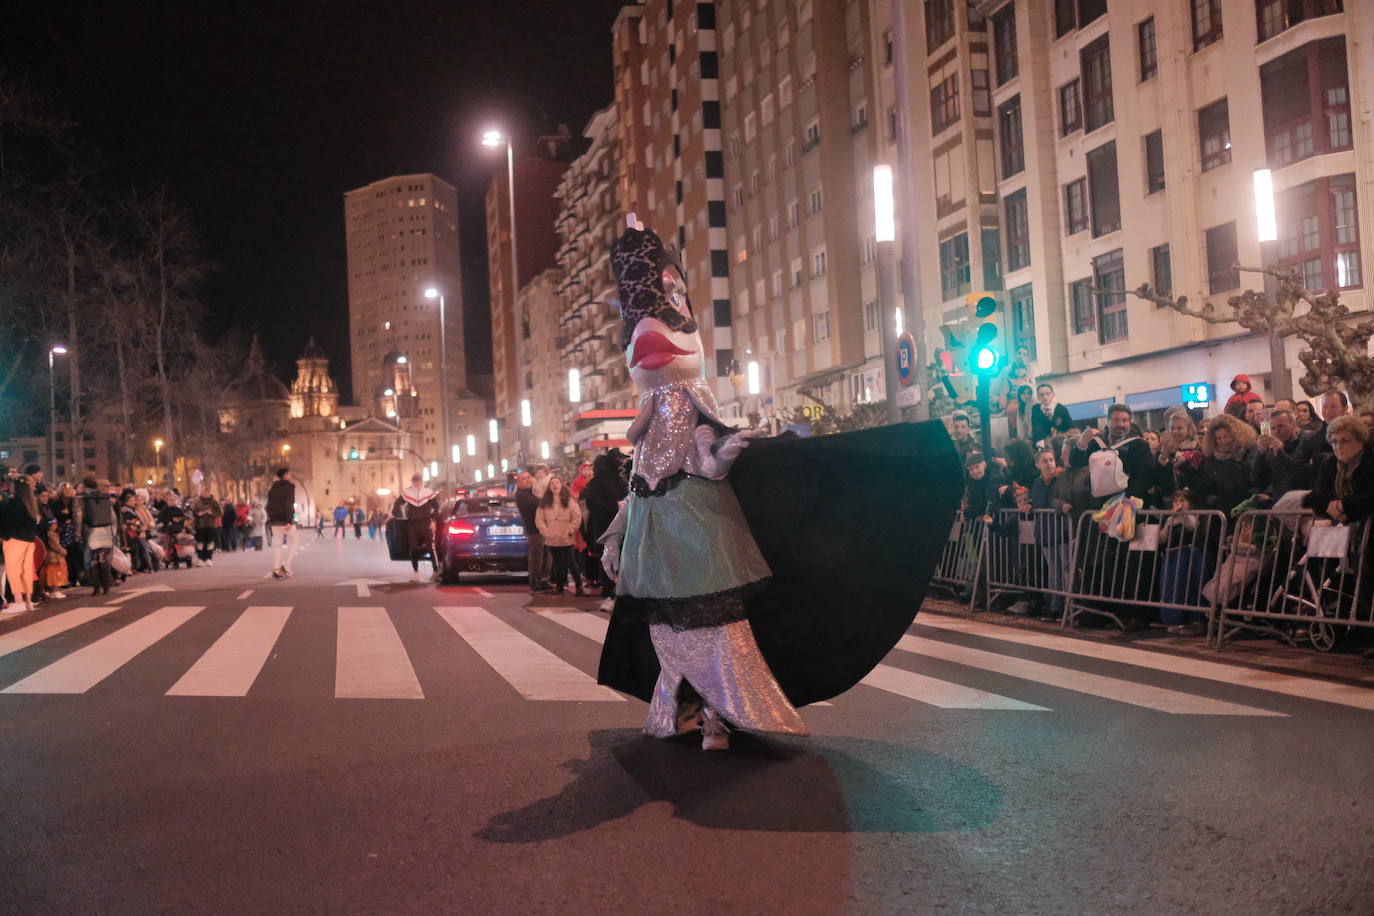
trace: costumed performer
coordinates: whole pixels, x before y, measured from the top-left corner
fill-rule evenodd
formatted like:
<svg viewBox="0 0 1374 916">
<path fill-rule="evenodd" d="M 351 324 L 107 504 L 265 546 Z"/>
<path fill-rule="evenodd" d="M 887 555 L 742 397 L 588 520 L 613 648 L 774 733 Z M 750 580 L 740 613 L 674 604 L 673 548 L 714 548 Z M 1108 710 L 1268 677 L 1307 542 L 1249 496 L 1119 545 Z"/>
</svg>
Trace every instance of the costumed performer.
<svg viewBox="0 0 1374 916">
<path fill-rule="evenodd" d="M 643 732 L 663 738 L 701 728 L 703 750 L 726 750 L 729 728 L 807 735 L 804 722 L 781 688 L 760 651 L 747 616 L 745 597 L 767 586 L 771 572 L 749 530 L 736 495 L 725 478 L 737 456 L 761 430 L 735 430 L 719 419 L 714 396 L 704 376 L 703 345 L 680 271 L 655 233 L 639 228 L 631 216 L 631 226 L 612 247 L 612 267 L 618 285 L 623 341 L 630 373 L 640 393 L 640 408 L 627 434 L 635 449 L 630 494 L 601 539 L 605 569 L 619 581 L 612 625 L 646 621 L 660 669 Z"/>
</svg>

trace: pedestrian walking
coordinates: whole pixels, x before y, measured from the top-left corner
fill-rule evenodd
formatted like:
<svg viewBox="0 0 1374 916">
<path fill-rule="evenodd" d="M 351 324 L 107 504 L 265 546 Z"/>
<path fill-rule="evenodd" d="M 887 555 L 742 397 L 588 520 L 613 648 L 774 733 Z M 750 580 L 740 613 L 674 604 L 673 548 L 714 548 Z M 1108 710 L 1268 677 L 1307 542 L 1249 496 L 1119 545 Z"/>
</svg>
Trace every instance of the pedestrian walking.
<svg viewBox="0 0 1374 916">
<path fill-rule="evenodd" d="M 334 537 L 336 540 L 346 538 L 346 525 L 348 518 L 349 511 L 345 503 L 341 500 L 335 508 L 333 512 L 333 519 L 335 527 Z"/>
<path fill-rule="evenodd" d="M 439 507 L 438 495 L 431 489 L 423 485 L 423 475 L 416 474 L 411 477 L 411 486 L 402 489 L 392 506 L 391 517 L 404 520 L 403 528 L 409 560 L 412 566 L 411 582 L 420 582 L 419 563 L 426 553 L 430 555 L 435 580 L 439 578 L 437 552 L 435 545 L 435 529 Z"/>
<path fill-rule="evenodd" d="M 249 523 L 250 540 L 255 551 L 262 551 L 266 532 L 267 515 L 261 504 L 255 501 L 249 507 L 248 515 Z"/>
<path fill-rule="evenodd" d="M 222 549 L 226 551 L 231 552 L 237 549 L 237 510 L 231 498 L 226 496 L 222 504 L 222 528 L 221 535 Z"/>
<path fill-rule="evenodd" d="M 0 545 L 2 543 L 5 571 L 14 602 L 6 608 L 5 613 L 17 613 L 34 610 L 33 596 L 35 577 L 35 541 L 39 535 L 40 514 L 31 477 L 6 467 L 5 474 L 9 487 L 9 496 L 0 508 Z"/>
<path fill-rule="evenodd" d="M 279 579 L 293 576 L 291 565 L 299 545 L 299 534 L 295 524 L 295 487 L 290 470 L 283 467 L 276 471 L 277 479 L 268 491 L 267 504 L 265 512 L 268 529 L 274 536 L 273 577 Z"/>
<path fill-rule="evenodd" d="M 366 513 L 360 505 L 356 505 L 349 511 L 355 534 L 355 540 L 361 540 L 362 534 L 362 527 L 366 519 Z"/>
</svg>

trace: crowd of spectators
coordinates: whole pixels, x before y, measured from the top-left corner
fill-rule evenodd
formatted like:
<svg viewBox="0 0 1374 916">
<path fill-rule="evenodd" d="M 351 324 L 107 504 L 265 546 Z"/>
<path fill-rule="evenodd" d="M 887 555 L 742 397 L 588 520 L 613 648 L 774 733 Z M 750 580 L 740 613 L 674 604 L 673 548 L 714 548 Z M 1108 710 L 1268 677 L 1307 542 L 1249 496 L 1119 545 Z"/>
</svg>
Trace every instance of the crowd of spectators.
<svg viewBox="0 0 1374 916">
<path fill-rule="evenodd" d="M 0 468 L 0 540 L 3 544 L 5 586 L 0 591 L 0 612 L 14 614 L 32 610 L 44 600 L 65 598 L 67 589 L 90 587 L 92 596 L 103 594 L 130 578 L 180 566 L 212 565 L 215 552 L 263 548 L 267 515 L 261 503 L 216 498 L 207 488 L 194 498 L 183 497 L 176 489 L 152 490 L 114 484 L 88 475 L 78 487 L 69 483 L 50 484 L 37 464 L 21 468 Z"/>
<path fill-rule="evenodd" d="M 1332 389 L 1311 402 L 1282 399 L 1268 405 L 1243 374 L 1233 380 L 1231 398 L 1213 415 L 1181 405 L 1166 410 L 1159 428 L 1143 427 L 1128 405 L 1112 404 L 1103 423 L 1074 421 L 1047 381 L 1004 401 L 1013 437 L 993 455 L 983 454 L 968 413 L 955 413 L 948 421 L 950 434 L 966 468 L 963 517 L 988 523 L 1014 516 L 1005 510 L 1054 510 L 1077 522 L 1085 511 L 1108 515 L 1113 502 L 1130 497 L 1133 508 L 1170 511 L 1213 510 L 1232 520 L 1249 509 L 1309 510 L 1321 524 L 1353 524 L 1374 516 L 1374 411 L 1354 412 L 1345 392 Z M 1050 593 L 1063 591 L 1068 571 L 1062 539 L 1040 524 L 1035 537 L 1047 560 Z M 1116 453 L 1107 459 L 1125 475 L 1121 492 L 1093 494 L 1093 454 L 1105 451 Z M 1020 596 L 1010 607 L 1017 612 L 1059 617 L 1063 609 L 1062 597 Z M 1134 607 L 1116 615 L 1132 630 L 1159 621 L 1149 608 Z M 1199 630 L 1196 618 L 1174 623 L 1173 632 L 1193 633 Z M 1055 532 L 1077 531 L 1074 523 L 1052 526 Z"/>
</svg>

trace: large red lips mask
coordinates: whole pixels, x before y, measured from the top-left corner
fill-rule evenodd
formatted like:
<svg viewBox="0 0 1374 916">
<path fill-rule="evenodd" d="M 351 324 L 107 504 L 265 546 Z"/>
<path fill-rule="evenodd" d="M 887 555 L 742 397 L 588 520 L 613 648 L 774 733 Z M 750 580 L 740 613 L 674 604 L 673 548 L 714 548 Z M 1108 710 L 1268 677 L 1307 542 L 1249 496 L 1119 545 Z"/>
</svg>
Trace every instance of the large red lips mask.
<svg viewBox="0 0 1374 916">
<path fill-rule="evenodd" d="M 656 370 L 665 366 L 678 356 L 691 355 L 694 351 L 682 349 L 674 344 L 663 335 L 653 331 L 649 331 L 634 340 L 632 346 L 633 355 L 630 363 L 631 368 L 640 367 L 649 370 Z"/>
</svg>

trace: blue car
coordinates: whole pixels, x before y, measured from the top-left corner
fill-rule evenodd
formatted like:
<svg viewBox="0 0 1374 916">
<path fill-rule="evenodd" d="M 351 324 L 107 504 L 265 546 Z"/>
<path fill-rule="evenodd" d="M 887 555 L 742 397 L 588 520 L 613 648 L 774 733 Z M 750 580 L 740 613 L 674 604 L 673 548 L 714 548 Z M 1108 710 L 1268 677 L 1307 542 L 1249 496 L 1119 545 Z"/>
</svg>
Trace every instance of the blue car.
<svg viewBox="0 0 1374 916">
<path fill-rule="evenodd" d="M 444 581 L 457 581 L 462 572 L 528 572 L 527 540 L 519 511 L 513 497 L 492 495 L 479 497 L 465 497 L 456 501 L 440 530 L 441 547 L 441 571 Z"/>
</svg>

